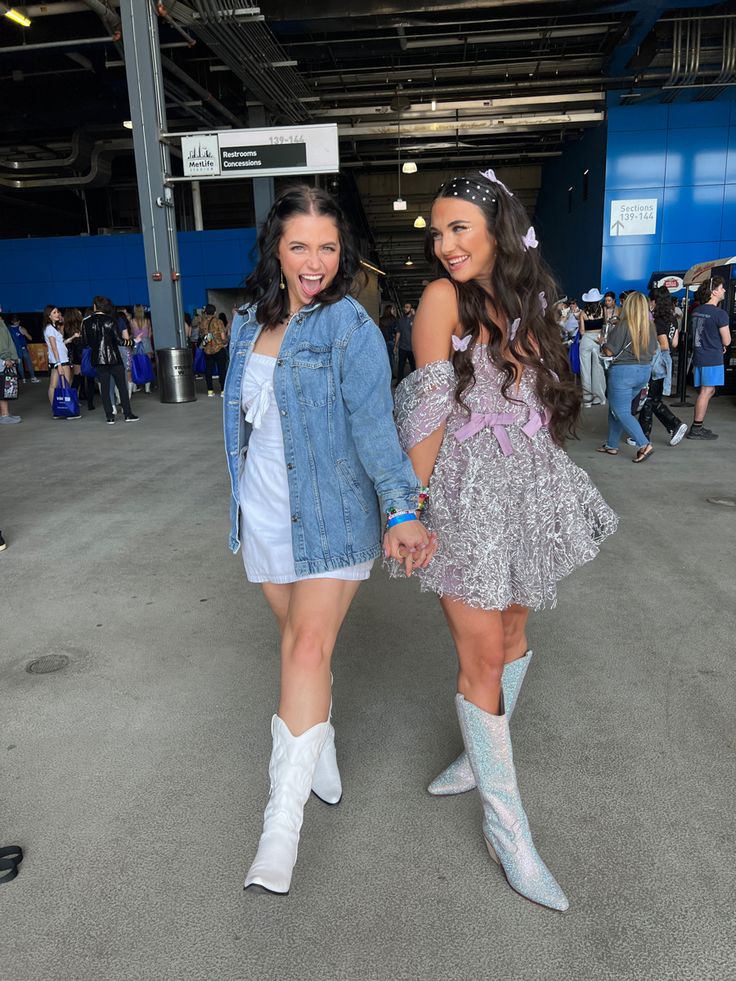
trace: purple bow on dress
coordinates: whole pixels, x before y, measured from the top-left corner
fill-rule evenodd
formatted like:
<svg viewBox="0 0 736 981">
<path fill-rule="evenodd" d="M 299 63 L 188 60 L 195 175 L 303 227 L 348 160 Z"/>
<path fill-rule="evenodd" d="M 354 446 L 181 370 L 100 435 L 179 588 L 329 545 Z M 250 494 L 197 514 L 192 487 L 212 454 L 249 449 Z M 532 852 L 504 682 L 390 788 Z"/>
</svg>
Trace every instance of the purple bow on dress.
<svg viewBox="0 0 736 981">
<path fill-rule="evenodd" d="M 521 431 L 531 440 L 541 428 L 548 426 L 551 419 L 551 413 L 549 409 L 545 408 L 542 413 L 536 410 L 530 411 L 530 415 L 526 424 L 521 427 Z"/>
<path fill-rule="evenodd" d="M 514 451 L 505 427 L 518 422 L 518 416 L 513 413 L 477 413 L 473 412 L 468 423 L 455 432 L 455 437 L 458 442 L 462 442 L 478 433 L 484 428 L 491 428 L 498 442 L 504 456 L 510 456 Z"/>
</svg>

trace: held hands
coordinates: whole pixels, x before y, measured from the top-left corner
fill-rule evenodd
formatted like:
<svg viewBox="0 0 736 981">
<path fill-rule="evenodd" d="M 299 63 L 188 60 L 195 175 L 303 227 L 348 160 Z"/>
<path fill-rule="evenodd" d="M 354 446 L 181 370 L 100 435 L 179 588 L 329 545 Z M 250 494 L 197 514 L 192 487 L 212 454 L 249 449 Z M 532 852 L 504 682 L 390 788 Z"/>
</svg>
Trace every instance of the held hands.
<svg viewBox="0 0 736 981">
<path fill-rule="evenodd" d="M 397 524 L 386 531 L 383 541 L 384 554 L 388 557 L 396 559 L 404 564 L 407 577 L 411 577 L 412 570 L 426 567 L 437 549 L 437 541 L 434 532 L 430 535 L 418 519 Z"/>
</svg>

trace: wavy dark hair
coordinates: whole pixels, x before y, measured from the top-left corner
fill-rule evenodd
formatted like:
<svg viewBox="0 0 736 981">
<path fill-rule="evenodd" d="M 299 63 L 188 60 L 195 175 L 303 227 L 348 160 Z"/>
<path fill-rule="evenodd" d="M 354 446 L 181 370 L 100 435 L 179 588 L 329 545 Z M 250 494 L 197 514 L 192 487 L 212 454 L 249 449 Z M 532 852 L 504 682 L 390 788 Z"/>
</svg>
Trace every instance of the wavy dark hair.
<svg viewBox="0 0 736 981">
<path fill-rule="evenodd" d="M 454 352 L 452 358 L 456 376 L 455 401 L 467 410 L 462 396 L 475 382 L 472 354 L 484 327 L 489 333 L 488 357 L 503 374 L 502 394 L 512 402 L 516 401 L 509 392 L 516 379 L 516 363 L 536 369 L 535 386 L 538 397 L 550 413 L 549 431 L 556 443 L 562 446 L 568 437 L 574 436 L 581 403 L 581 394 L 575 383 L 553 310 L 554 298 L 559 294 L 554 279 L 540 256 L 538 248 L 526 248 L 522 241 L 530 225 L 528 215 L 517 197 L 509 195 L 500 185 L 476 173 L 471 173 L 472 182 L 489 189 L 490 194 L 481 194 L 475 204 L 483 213 L 489 234 L 496 240 L 496 254 L 491 276 L 490 296 L 496 309 L 511 322 L 520 317 L 520 325 L 512 338 L 506 324 L 498 324 L 488 313 L 489 292 L 475 280 L 465 283 L 454 282 L 436 256 L 430 228 L 425 236 L 425 256 L 432 263 L 438 277 L 449 279 L 456 291 L 460 321 L 464 336 L 470 335 L 472 339 L 466 350 Z M 453 196 L 452 180 L 438 190 L 434 200 Z M 504 345 L 509 349 L 513 361 L 504 354 Z"/>
<path fill-rule="evenodd" d="M 44 325 L 44 328 L 51 322 L 50 317 L 51 311 L 55 309 L 59 309 L 57 305 L 53 304 L 49 304 L 45 306 L 42 317 Z"/>
<path fill-rule="evenodd" d="M 280 288 L 281 269 L 278 257 L 278 249 L 286 223 L 292 216 L 313 214 L 332 218 L 337 228 L 340 251 L 338 271 L 331 283 L 313 299 L 324 304 L 335 303 L 350 293 L 360 274 L 360 261 L 357 243 L 351 228 L 337 200 L 326 191 L 303 184 L 289 186 L 280 192 L 258 234 L 257 245 L 258 258 L 256 266 L 245 281 L 245 304 L 256 304 L 256 315 L 259 323 L 268 328 L 277 326 L 289 313 L 288 291 Z"/>
<path fill-rule="evenodd" d="M 674 298 L 666 287 L 655 287 L 649 291 L 649 299 L 655 303 L 652 313 L 655 322 L 661 322 L 670 325 L 675 321 L 675 317 L 674 313 L 675 303 Z"/>
<path fill-rule="evenodd" d="M 709 304 L 711 295 L 714 291 L 725 283 L 724 277 L 716 276 L 702 283 L 696 292 L 695 298 L 699 304 Z"/>
</svg>

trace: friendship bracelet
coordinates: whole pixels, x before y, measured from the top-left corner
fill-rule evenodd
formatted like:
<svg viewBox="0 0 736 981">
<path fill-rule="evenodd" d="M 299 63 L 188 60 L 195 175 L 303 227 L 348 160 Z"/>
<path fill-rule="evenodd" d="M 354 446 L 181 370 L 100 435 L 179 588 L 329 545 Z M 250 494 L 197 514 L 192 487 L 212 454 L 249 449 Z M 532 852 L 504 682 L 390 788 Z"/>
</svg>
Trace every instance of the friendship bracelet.
<svg viewBox="0 0 736 981">
<path fill-rule="evenodd" d="M 386 525 L 387 529 L 391 528 L 403 522 L 417 520 L 415 512 L 408 512 L 401 514 L 396 514 L 389 518 Z"/>
</svg>

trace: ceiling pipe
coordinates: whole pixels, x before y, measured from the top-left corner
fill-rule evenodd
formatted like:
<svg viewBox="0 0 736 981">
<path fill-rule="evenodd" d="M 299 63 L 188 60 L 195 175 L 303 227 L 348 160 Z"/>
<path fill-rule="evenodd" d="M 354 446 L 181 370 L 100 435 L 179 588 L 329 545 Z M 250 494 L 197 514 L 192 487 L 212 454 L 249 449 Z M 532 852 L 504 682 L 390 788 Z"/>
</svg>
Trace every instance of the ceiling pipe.
<svg viewBox="0 0 736 981">
<path fill-rule="evenodd" d="M 56 0 L 52 3 L 36 4 L 24 6 L 24 10 L 29 18 L 33 20 L 49 16 L 70 14 L 89 11 L 89 5 L 83 0 Z M 119 7 L 119 0 L 109 0 L 108 7 Z"/>
<path fill-rule="evenodd" d="M 110 5 L 102 0 L 85 0 L 86 6 L 91 10 L 98 15 L 105 25 L 110 31 L 114 41 L 119 42 L 122 38 L 122 26 L 119 16 L 111 9 Z"/>
<path fill-rule="evenodd" d="M 31 52 L 40 50 L 101 44 L 106 44 L 114 42 L 115 38 L 108 36 L 99 36 L 101 37 L 71 39 L 60 41 L 46 42 L 26 45 L 4 46 L 0 47 L 0 54 Z"/>
<path fill-rule="evenodd" d="M 164 68 L 202 98 L 205 103 L 225 118 L 236 128 L 243 128 L 243 121 L 220 102 L 205 88 L 192 78 L 170 59 L 162 55 L 161 61 Z"/>
<path fill-rule="evenodd" d="M 90 158 L 90 171 L 86 174 L 60 178 L 43 178 L 39 180 L 31 178 L 19 180 L 0 176 L 0 186 L 18 189 L 39 189 L 57 187 L 100 186 L 109 182 L 112 172 L 112 159 L 121 153 L 132 149 L 133 144 L 131 139 L 127 138 L 98 141 L 95 145 Z"/>
</svg>

